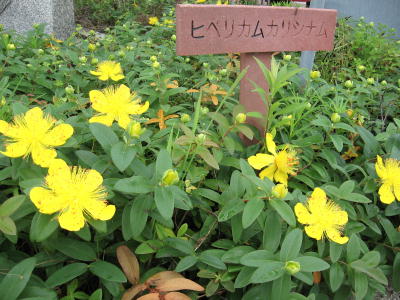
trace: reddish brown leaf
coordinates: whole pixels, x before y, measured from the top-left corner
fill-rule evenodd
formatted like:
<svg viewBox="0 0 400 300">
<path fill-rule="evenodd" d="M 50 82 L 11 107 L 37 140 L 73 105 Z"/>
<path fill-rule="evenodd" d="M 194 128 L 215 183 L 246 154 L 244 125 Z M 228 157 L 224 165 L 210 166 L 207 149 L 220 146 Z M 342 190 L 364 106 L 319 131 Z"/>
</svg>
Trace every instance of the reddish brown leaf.
<svg viewBox="0 0 400 300">
<path fill-rule="evenodd" d="M 146 286 L 143 284 L 141 284 L 126 290 L 121 299 L 122 300 L 131 300 L 139 293 L 146 289 Z"/>
<path fill-rule="evenodd" d="M 186 295 L 179 292 L 171 292 L 167 294 L 164 297 L 165 300 L 191 300 L 191 298 Z"/>
<path fill-rule="evenodd" d="M 181 290 L 189 290 L 200 291 L 204 291 L 204 288 L 198 284 L 188 279 L 184 278 L 176 278 L 165 281 L 163 284 L 158 285 L 157 288 L 160 292 L 165 292 Z"/>
<path fill-rule="evenodd" d="M 321 282 L 321 272 L 317 271 L 318 272 L 313 272 L 313 283 L 318 284 Z"/>
<path fill-rule="evenodd" d="M 148 286 L 154 287 L 158 288 L 159 285 L 163 284 L 167 281 L 171 279 L 179 278 L 183 278 L 183 276 L 176 272 L 172 271 L 165 271 L 157 273 L 149 278 L 145 283 Z"/>
<path fill-rule="evenodd" d="M 140 273 L 139 265 L 138 261 L 136 257 L 130 250 L 127 246 L 123 245 L 117 248 L 116 252 L 118 260 L 127 278 L 132 285 L 136 285 L 139 281 Z"/>
<path fill-rule="evenodd" d="M 152 293 L 142 296 L 136 300 L 158 300 L 160 299 L 159 294 L 160 293 Z"/>
</svg>

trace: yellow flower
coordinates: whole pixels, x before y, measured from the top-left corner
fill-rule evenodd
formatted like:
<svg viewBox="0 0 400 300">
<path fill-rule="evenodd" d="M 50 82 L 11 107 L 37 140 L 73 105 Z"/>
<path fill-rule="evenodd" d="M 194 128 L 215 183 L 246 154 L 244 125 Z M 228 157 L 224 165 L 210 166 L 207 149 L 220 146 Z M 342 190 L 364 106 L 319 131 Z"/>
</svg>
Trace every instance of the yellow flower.
<svg viewBox="0 0 400 300">
<path fill-rule="evenodd" d="M 105 81 L 109 79 L 113 80 L 114 81 L 118 81 L 124 78 L 123 72 L 120 63 L 115 62 L 111 61 L 104 61 L 100 63 L 99 63 L 96 71 L 90 71 L 91 74 L 97 76 L 99 80 Z"/>
<path fill-rule="evenodd" d="M 165 171 L 161 180 L 161 184 L 164 186 L 168 186 L 173 185 L 179 182 L 179 176 L 177 171 L 172 169 L 169 169 Z"/>
<path fill-rule="evenodd" d="M 308 199 L 306 204 L 298 203 L 295 205 L 294 209 L 299 223 L 307 225 L 304 230 L 308 236 L 317 240 L 321 240 L 325 233 L 328 238 L 337 243 L 342 244 L 346 243 L 348 241 L 348 237 L 341 234 L 343 227 L 348 221 L 348 214 L 332 201 L 328 200 L 324 191 L 320 188 L 315 188 L 310 198 Z"/>
<path fill-rule="evenodd" d="M 111 219 L 115 212 L 115 205 L 108 205 L 105 199 L 107 195 L 105 190 L 102 185 L 103 179 L 100 173 L 95 170 L 88 169 L 84 169 L 80 167 L 69 167 L 66 162 L 60 159 L 54 159 L 50 165 L 48 170 L 48 174 L 45 178 L 45 187 L 34 187 L 30 192 L 30 199 L 42 214 L 53 214 L 59 211 L 58 220 L 61 227 L 70 231 L 77 231 L 84 227 L 85 220 L 84 213 L 92 217 L 92 218 L 105 221 Z"/>
<path fill-rule="evenodd" d="M 4 155 L 12 158 L 21 157 L 25 157 L 31 154 L 34 163 L 46 168 L 49 164 L 57 155 L 54 147 L 63 145 L 73 135 L 73 127 L 68 124 L 62 124 L 56 125 L 57 120 L 49 115 L 44 115 L 42 110 L 38 107 L 31 109 L 24 114 L 15 116 L 12 123 L 8 123 L 0 119 L 0 133 L 7 137 L 5 144 L 5 151 L 0 152 Z"/>
<path fill-rule="evenodd" d="M 384 163 L 380 156 L 377 156 L 377 161 L 375 165 L 376 173 L 381 178 L 382 184 L 379 190 L 380 199 L 382 203 L 388 204 L 392 203 L 396 199 L 400 202 L 400 161 L 392 158 L 386 159 Z"/>
<path fill-rule="evenodd" d="M 249 164 L 254 168 L 258 170 L 267 167 L 259 173 L 259 176 L 262 180 L 266 177 L 277 182 L 287 185 L 288 174 L 292 175 L 296 175 L 296 166 L 298 162 L 295 151 L 289 150 L 286 146 L 282 151 L 276 152 L 276 146 L 270 133 L 266 133 L 266 145 L 268 150 L 272 155 L 263 153 L 259 153 L 255 155 L 248 158 Z"/>
<path fill-rule="evenodd" d="M 207 1 L 208 0 L 196 0 L 196 3 L 203 3 Z"/>
<path fill-rule="evenodd" d="M 114 120 L 118 121 L 119 126 L 126 129 L 130 122 L 131 122 L 130 115 L 140 115 L 147 111 L 149 107 L 149 103 L 147 100 L 144 104 L 140 104 L 141 100 L 135 93 L 131 94 L 130 88 L 124 85 L 116 86 L 109 87 L 103 90 L 93 90 L 88 93 L 92 104 L 92 108 L 100 113 L 89 120 L 90 123 L 101 123 L 107 126 L 111 126 Z"/>
<path fill-rule="evenodd" d="M 148 19 L 148 23 L 151 25 L 155 25 L 159 24 L 159 19 L 156 17 L 151 17 Z"/>
</svg>

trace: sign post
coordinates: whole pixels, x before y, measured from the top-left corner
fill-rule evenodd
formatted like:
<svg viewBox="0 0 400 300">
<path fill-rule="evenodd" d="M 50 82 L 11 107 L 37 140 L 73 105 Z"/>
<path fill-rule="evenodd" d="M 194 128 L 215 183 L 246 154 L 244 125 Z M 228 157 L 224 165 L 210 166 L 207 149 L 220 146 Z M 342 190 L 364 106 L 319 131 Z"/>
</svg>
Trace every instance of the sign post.
<svg viewBox="0 0 400 300">
<path fill-rule="evenodd" d="M 177 5 L 176 12 L 176 27 L 177 35 L 176 50 L 178 55 L 190 55 L 236 53 L 240 53 L 241 69 L 249 68 L 241 82 L 240 89 L 240 102 L 248 112 L 256 111 L 266 115 L 267 109 L 258 93 L 251 91 L 254 89 L 251 80 L 266 90 L 268 87 L 263 75 L 254 58 L 258 58 L 270 69 L 272 53 L 278 51 L 331 50 L 332 50 L 336 23 L 336 10 L 282 7 L 234 5 L 230 6 L 204 5 Z M 258 119 L 249 119 L 248 123 L 257 127 L 261 132 L 265 129 Z"/>
</svg>

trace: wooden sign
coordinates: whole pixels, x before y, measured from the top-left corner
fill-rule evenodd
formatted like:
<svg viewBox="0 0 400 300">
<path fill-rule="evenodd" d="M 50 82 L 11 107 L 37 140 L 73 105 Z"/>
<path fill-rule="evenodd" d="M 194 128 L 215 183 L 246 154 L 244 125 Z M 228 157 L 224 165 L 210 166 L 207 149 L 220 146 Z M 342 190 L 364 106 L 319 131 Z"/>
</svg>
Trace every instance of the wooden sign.
<svg viewBox="0 0 400 300">
<path fill-rule="evenodd" d="M 280 51 L 327 50 L 332 50 L 336 23 L 336 10 L 282 7 L 232 5 L 177 5 L 176 12 L 176 30 L 177 34 L 176 49 L 178 55 L 190 55 L 236 53 L 241 53 L 241 70 L 248 67 L 248 71 L 241 83 L 240 96 L 240 103 L 249 111 L 258 111 L 265 115 L 267 109 L 258 94 L 252 91 L 253 87 L 249 80 L 253 81 L 263 88 L 268 89 L 267 85 L 260 69 L 253 58 L 256 57 L 269 67 L 273 51 Z M 250 119 L 250 123 L 262 130 L 263 125 L 258 121 Z"/>
</svg>

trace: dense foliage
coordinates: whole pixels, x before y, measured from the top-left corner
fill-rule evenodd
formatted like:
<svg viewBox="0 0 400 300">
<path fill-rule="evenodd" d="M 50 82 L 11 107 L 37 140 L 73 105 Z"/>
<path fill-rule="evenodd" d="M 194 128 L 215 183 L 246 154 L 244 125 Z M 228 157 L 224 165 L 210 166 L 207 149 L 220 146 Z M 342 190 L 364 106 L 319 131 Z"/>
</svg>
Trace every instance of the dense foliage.
<svg viewBox="0 0 400 300">
<path fill-rule="evenodd" d="M 0 39 L 0 151 L 0 299 L 120 299 L 125 292 L 125 299 L 196 299 L 200 297 L 214 299 L 372 299 L 377 292 L 384 293 L 389 280 L 396 291 L 400 289 L 399 266 L 400 162 L 399 43 L 386 37 L 387 30 L 362 22 L 343 33 L 348 23 L 339 23 L 337 44 L 344 42 L 347 49 L 343 57 L 320 52 L 314 72 L 298 69 L 298 53 L 276 54 L 270 71 L 260 64 L 270 88 L 268 92 L 255 87 L 269 107 L 266 136 L 245 122 L 248 117 L 260 117 L 257 113 L 246 113 L 238 103 L 238 85 L 244 73 L 240 73 L 237 54 L 181 57 L 175 55 L 174 9 L 166 7 L 164 11 L 146 17 L 146 25 L 134 22 L 130 12 L 102 37 L 91 31 L 86 38 L 81 27 L 65 42 L 43 34 L 43 26 L 37 26 L 25 37 L 2 32 Z M 256 144 L 245 145 L 240 137 L 257 138 Z"/>
</svg>

